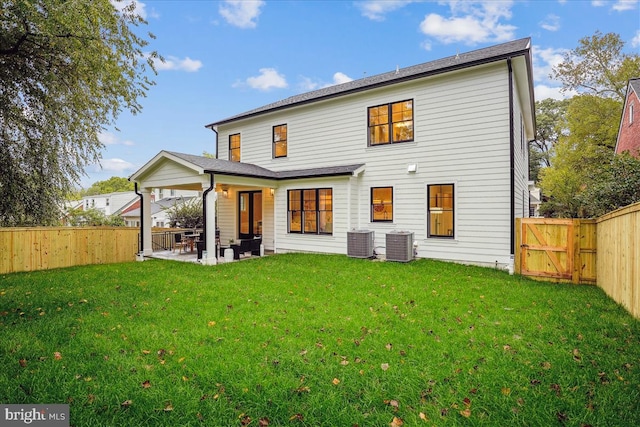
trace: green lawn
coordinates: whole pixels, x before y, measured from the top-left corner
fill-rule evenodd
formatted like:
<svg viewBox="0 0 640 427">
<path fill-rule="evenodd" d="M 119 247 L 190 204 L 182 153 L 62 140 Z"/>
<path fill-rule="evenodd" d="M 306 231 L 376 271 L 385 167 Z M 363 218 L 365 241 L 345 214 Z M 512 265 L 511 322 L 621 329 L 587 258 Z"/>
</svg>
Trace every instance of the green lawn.
<svg viewBox="0 0 640 427">
<path fill-rule="evenodd" d="M 502 271 L 423 260 L 406 264 L 376 262 L 339 256 L 289 254 L 210 267 L 166 261 L 94 266 L 0 276 L 0 403 L 69 403 L 72 426 L 244 426 L 412 426 L 419 425 L 554 426 L 640 426 L 640 324 L 596 287 L 542 283 L 511 276 Z"/>
</svg>

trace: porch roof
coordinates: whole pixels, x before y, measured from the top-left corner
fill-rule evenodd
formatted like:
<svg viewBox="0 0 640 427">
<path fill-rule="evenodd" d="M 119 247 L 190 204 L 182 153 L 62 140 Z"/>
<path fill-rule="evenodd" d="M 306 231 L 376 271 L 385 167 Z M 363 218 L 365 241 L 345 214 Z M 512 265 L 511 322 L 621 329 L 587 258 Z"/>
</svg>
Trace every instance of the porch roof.
<svg viewBox="0 0 640 427">
<path fill-rule="evenodd" d="M 204 173 L 215 173 L 236 176 L 273 179 L 278 180 L 320 177 L 346 175 L 357 173 L 359 169 L 363 168 L 366 164 L 358 164 L 331 166 L 314 168 L 279 171 L 274 171 L 249 163 L 235 162 L 207 157 L 174 152 L 167 152 L 170 154 L 181 159 L 189 162 L 203 169 Z"/>
<path fill-rule="evenodd" d="M 232 176 L 277 180 L 353 175 L 359 174 L 364 169 L 365 163 L 355 164 L 327 166 L 314 168 L 274 171 L 254 164 L 231 161 L 189 154 L 163 150 L 132 175 L 128 178 L 133 181 L 137 181 L 149 173 L 153 174 L 154 166 L 168 159 L 181 164 L 199 175 L 211 173 Z"/>
</svg>

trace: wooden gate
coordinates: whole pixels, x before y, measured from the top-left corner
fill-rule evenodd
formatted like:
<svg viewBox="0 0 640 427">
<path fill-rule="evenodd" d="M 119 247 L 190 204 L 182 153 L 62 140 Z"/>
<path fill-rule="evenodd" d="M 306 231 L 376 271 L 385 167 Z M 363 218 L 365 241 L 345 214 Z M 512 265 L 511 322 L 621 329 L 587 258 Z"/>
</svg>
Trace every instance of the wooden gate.
<svg viewBox="0 0 640 427">
<path fill-rule="evenodd" d="M 519 218 L 516 222 L 516 240 L 515 269 L 516 273 L 545 280 L 564 281 L 575 283 L 596 283 L 596 220 L 533 218 Z"/>
</svg>

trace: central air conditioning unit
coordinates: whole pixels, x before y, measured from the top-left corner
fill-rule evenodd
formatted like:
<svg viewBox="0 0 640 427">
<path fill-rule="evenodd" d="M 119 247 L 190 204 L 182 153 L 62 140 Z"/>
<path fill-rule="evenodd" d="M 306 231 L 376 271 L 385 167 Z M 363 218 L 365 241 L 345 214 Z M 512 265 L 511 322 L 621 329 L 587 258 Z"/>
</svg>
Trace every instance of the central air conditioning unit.
<svg viewBox="0 0 640 427">
<path fill-rule="evenodd" d="M 374 254 L 374 231 L 370 230 L 355 230 L 347 232 L 347 254 L 349 257 L 362 258 L 372 258 Z"/>
<path fill-rule="evenodd" d="M 414 232 L 395 231 L 386 234 L 386 260 L 389 261 L 408 262 L 413 260 L 413 250 Z"/>
</svg>

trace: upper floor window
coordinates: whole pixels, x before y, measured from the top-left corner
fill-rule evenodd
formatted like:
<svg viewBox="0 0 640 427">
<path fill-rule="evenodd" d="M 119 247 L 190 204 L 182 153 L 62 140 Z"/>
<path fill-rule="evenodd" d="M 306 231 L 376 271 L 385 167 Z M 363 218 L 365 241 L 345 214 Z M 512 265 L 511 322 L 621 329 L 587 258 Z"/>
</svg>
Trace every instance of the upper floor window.
<svg viewBox="0 0 640 427">
<path fill-rule="evenodd" d="M 454 234 L 454 209 L 453 198 L 454 184 L 443 184 L 441 185 L 428 185 L 428 237 L 444 237 L 453 238 Z"/>
<path fill-rule="evenodd" d="M 633 123 L 634 117 L 634 104 L 632 101 L 629 106 L 629 123 L 630 125 Z"/>
<path fill-rule="evenodd" d="M 388 144 L 411 141 L 414 139 L 413 126 L 413 100 L 406 100 L 399 102 L 381 105 L 368 108 L 368 122 L 369 146 L 376 145 Z"/>
<path fill-rule="evenodd" d="M 235 162 L 240 162 L 240 147 L 241 145 L 240 134 L 229 135 L 229 160 Z"/>
<path fill-rule="evenodd" d="M 287 157 L 287 124 L 279 125 L 273 127 L 273 158 Z"/>
<path fill-rule="evenodd" d="M 373 187 L 371 190 L 371 222 L 384 221 L 393 221 L 393 187 Z"/>
<path fill-rule="evenodd" d="M 332 234 L 333 229 L 332 200 L 332 189 L 328 188 L 320 189 L 288 190 L 288 224 L 290 233 L 317 234 Z"/>
</svg>

